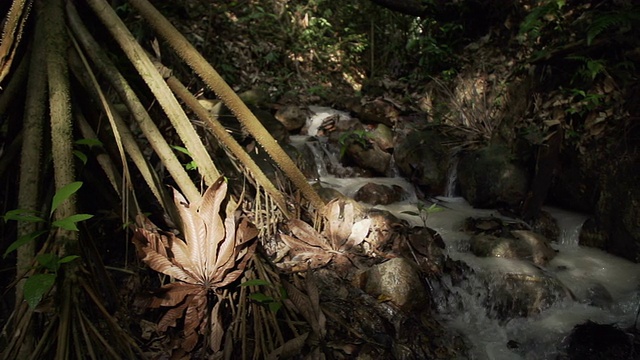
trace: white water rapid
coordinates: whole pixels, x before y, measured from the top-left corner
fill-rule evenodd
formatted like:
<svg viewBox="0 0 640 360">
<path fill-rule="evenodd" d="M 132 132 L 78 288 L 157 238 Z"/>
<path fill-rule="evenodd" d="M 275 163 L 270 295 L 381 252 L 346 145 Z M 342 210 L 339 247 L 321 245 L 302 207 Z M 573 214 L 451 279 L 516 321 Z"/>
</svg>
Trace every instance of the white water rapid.
<svg viewBox="0 0 640 360">
<path fill-rule="evenodd" d="M 477 275 L 469 274 L 468 280 L 453 286 L 448 276 L 444 274 L 443 283 L 449 288 L 448 295 L 437 298 L 439 311 L 446 323 L 463 334 L 471 346 L 470 355 L 473 360 L 540 360 L 555 359 L 562 341 L 574 326 L 589 320 L 604 324 L 615 324 L 623 328 L 633 326 L 640 297 L 640 264 L 636 264 L 596 249 L 578 246 L 578 235 L 586 216 L 554 208 L 545 208 L 557 221 L 561 234 L 557 242 L 551 244 L 558 254 L 543 269 L 529 262 L 502 258 L 479 258 L 469 252 L 468 243 L 470 235 L 461 231 L 464 220 L 469 217 L 495 217 L 511 223 L 515 220 L 502 217 L 497 211 L 474 209 L 460 197 L 439 197 L 438 201 L 445 210 L 428 215 L 426 225 L 441 234 L 446 246 L 446 253 L 450 258 L 464 262 Z M 514 317 L 501 320 L 487 314 L 487 303 L 491 301 L 487 287 L 487 278 L 490 286 L 504 280 L 505 273 L 536 277 L 541 275 L 558 281 L 574 295 L 573 299 L 562 295 L 544 310 L 528 317 Z M 417 212 L 417 198 L 412 185 L 403 178 L 339 178 L 328 173 L 327 164 L 319 163 L 318 167 L 321 185 L 338 190 L 351 198 L 361 186 L 369 182 L 401 186 L 407 195 L 404 200 L 385 206 L 374 207 L 390 211 L 396 216 L 407 221 L 414 226 L 423 226 L 423 219 L 405 212 Z M 309 135 L 313 136 L 325 117 L 337 114 L 334 110 L 317 107 L 313 109 L 315 114 L 307 126 Z M 327 154 L 325 147 L 314 145 L 313 150 L 318 159 L 337 161 L 336 154 Z M 451 179 L 448 195 L 454 194 L 455 179 Z M 299 143 L 305 141 L 306 137 L 298 136 L 293 141 Z M 456 173 L 452 169 L 451 178 Z M 594 301 L 582 301 L 586 298 Z"/>
</svg>

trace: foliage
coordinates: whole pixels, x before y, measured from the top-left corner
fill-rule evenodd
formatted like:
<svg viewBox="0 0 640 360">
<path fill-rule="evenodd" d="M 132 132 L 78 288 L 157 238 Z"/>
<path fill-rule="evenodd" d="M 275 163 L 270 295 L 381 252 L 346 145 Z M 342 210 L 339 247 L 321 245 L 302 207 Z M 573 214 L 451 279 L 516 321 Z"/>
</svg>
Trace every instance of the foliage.
<svg viewBox="0 0 640 360">
<path fill-rule="evenodd" d="M 632 8 L 605 12 L 596 14 L 590 24 L 586 33 L 587 45 L 591 45 L 595 39 L 609 29 L 614 28 L 620 33 L 628 32 L 632 28 L 640 22 L 640 7 L 636 6 Z"/>
<path fill-rule="evenodd" d="M 278 287 L 268 281 L 261 279 L 253 279 L 244 282 L 240 284 L 240 286 L 247 287 L 252 287 L 252 288 L 260 286 L 271 288 L 272 292 L 279 294 L 278 298 L 266 294 L 266 292 L 252 292 L 249 296 L 249 298 L 262 305 L 268 308 L 271 312 L 276 313 L 282 308 L 283 304 L 283 300 L 288 298 L 286 290 L 282 286 Z"/>
<path fill-rule="evenodd" d="M 444 208 L 437 206 L 436 202 L 429 206 L 419 201 L 416 205 L 418 212 L 410 211 L 403 211 L 402 213 L 414 216 L 419 216 L 423 223 L 425 228 L 427 227 L 426 223 L 430 214 L 439 212 L 444 211 Z"/>
<path fill-rule="evenodd" d="M 370 134 L 364 130 L 354 130 L 352 131 L 348 131 L 341 134 L 338 140 L 340 147 L 340 160 L 344 157 L 348 148 L 351 144 L 356 143 L 360 145 L 364 148 L 367 148 L 369 144 L 369 139 L 371 138 L 371 134 Z"/>
<path fill-rule="evenodd" d="M 188 170 L 197 170 L 197 165 L 191 154 L 187 148 L 180 146 L 173 145 L 170 147 L 177 151 L 184 154 L 190 158 L 193 159 L 184 165 L 185 169 Z"/>
<path fill-rule="evenodd" d="M 49 218 L 51 218 L 53 214 L 60 204 L 76 193 L 82 187 L 82 182 L 73 182 L 59 189 L 54 195 L 51 204 L 51 208 Z M 3 217 L 4 221 L 10 220 L 37 223 L 47 223 L 46 219 L 38 215 L 35 211 L 20 209 L 7 211 Z M 78 231 L 76 223 L 90 219 L 94 215 L 86 214 L 75 214 L 66 218 L 55 220 L 50 223 L 50 228 L 60 228 L 73 231 Z M 39 231 L 24 236 L 10 244 L 4 254 L 4 258 L 10 253 L 26 243 L 34 240 L 40 236 L 50 231 Z"/>
<path fill-rule="evenodd" d="M 80 257 L 73 255 L 60 258 L 55 253 L 44 253 L 36 256 L 37 264 L 36 269 L 41 270 L 48 271 L 48 273 L 35 274 L 28 277 L 25 282 L 24 287 L 24 295 L 25 299 L 31 308 L 35 308 L 39 303 L 44 295 L 48 293 L 52 288 L 54 284 L 61 265 L 72 261 Z M 51 221 L 49 225 L 49 230 L 40 230 L 24 235 L 9 245 L 3 256 L 5 258 L 10 253 L 22 246 L 37 239 L 42 236 L 51 232 L 58 228 L 73 231 L 78 231 L 76 223 L 90 219 L 94 215 L 86 214 L 75 214 L 65 218 Z M 51 204 L 49 218 L 51 219 L 55 211 L 61 203 L 73 196 L 82 186 L 82 182 L 73 182 L 59 189 L 54 195 Z M 40 216 L 34 211 L 19 209 L 8 211 L 3 217 L 4 221 L 16 221 L 36 223 L 45 223 L 49 222 L 45 218 Z"/>
<path fill-rule="evenodd" d="M 354 202 L 336 199 L 325 206 L 323 217 L 324 221 L 324 230 L 320 233 L 308 224 L 298 219 L 289 220 L 288 226 L 292 235 L 281 234 L 281 239 L 289 248 L 289 252 L 292 261 L 283 261 L 277 264 L 283 269 L 296 272 L 323 267 L 336 258 L 343 259 L 348 258 L 352 250 L 363 242 L 369 231 L 371 224 L 371 219 L 360 219 Z"/>
<path fill-rule="evenodd" d="M 556 31 L 562 31 L 562 24 L 560 20 L 562 17 L 562 9 L 566 4 L 566 0 L 549 0 L 547 1 L 543 1 L 530 12 L 520 24 L 519 34 L 524 39 L 535 40 L 540 36 L 543 28 L 549 23 L 553 23 Z"/>
<path fill-rule="evenodd" d="M 160 287 L 148 304 L 148 308 L 168 307 L 169 309 L 159 321 L 158 329 L 163 332 L 169 327 L 176 326 L 179 319 L 184 318 L 184 340 L 182 344 L 183 350 L 190 351 L 197 345 L 199 335 L 209 335 L 211 340 L 210 346 L 213 351 L 219 351 L 222 345 L 224 330 L 222 320 L 221 295 L 220 290 L 236 281 L 243 273 L 247 263 L 253 255 L 256 245 L 255 239 L 259 231 L 245 218 L 238 219 L 235 214 L 236 208 L 227 204 L 227 208 L 223 211 L 223 205 L 227 192 L 227 184 L 222 176 L 207 189 L 200 200 L 190 204 L 178 191 L 174 189 L 174 202 L 178 209 L 183 227 L 184 240 L 178 238 L 174 233 L 161 231 L 146 218 L 140 215 L 140 227 L 136 230 L 133 241 L 144 262 L 153 269 L 178 280 Z M 209 299 L 212 294 L 216 296 L 217 300 L 213 308 L 209 310 Z M 221 212 L 225 214 L 225 218 L 221 218 Z"/>
</svg>

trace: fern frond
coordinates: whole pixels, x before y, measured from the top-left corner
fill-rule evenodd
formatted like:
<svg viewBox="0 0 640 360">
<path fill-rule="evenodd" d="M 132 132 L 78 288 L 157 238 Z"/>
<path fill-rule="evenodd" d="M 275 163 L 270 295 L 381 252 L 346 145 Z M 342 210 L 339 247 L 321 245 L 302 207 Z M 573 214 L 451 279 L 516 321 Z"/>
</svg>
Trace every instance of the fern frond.
<svg viewBox="0 0 640 360">
<path fill-rule="evenodd" d="M 626 9 L 603 13 L 595 17 L 595 18 L 587 31 L 587 44 L 591 45 L 594 39 L 611 27 L 615 26 L 619 28 L 630 28 L 640 21 L 640 7 L 636 7 L 630 10 Z"/>
</svg>

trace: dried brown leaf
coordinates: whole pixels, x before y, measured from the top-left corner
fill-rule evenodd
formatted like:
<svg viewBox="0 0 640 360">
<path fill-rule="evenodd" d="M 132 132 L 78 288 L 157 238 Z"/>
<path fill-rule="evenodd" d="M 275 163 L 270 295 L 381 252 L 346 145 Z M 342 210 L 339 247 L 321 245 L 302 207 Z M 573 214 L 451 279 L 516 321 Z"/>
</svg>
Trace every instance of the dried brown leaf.
<svg viewBox="0 0 640 360">
<path fill-rule="evenodd" d="M 268 355 L 267 359 L 270 360 L 284 359 L 293 357 L 296 355 L 300 354 L 304 346 L 309 335 L 308 332 L 289 340 L 279 347 L 274 350 Z"/>
<path fill-rule="evenodd" d="M 309 324 L 315 334 L 320 335 L 321 333 L 320 326 L 317 315 L 313 309 L 313 306 L 309 296 L 294 285 L 285 281 L 282 283 L 288 295 L 288 299 L 284 299 L 284 303 L 286 304 L 290 301 L 294 306 L 297 311 Z"/>
<path fill-rule="evenodd" d="M 339 250 L 344 251 L 348 250 L 362 243 L 368 234 L 371 226 L 372 220 L 367 218 L 368 219 L 363 219 L 354 223 L 351 229 L 351 233 L 347 240 Z"/>
<path fill-rule="evenodd" d="M 164 248 L 161 246 L 148 246 L 154 243 L 143 243 L 140 239 L 140 237 L 134 237 L 134 243 L 139 252 L 145 256 L 141 260 L 154 270 L 173 277 L 182 281 L 193 284 L 197 282 L 195 273 L 194 275 L 186 271 L 181 267 L 176 265 L 166 256 L 156 250 L 158 248 Z M 136 232 L 142 235 L 142 238 L 153 241 L 158 241 L 160 237 L 155 234 L 144 234 L 148 231 L 144 229 L 138 229 Z"/>
<path fill-rule="evenodd" d="M 222 317 L 220 313 L 220 306 L 221 302 L 219 299 L 213 308 L 211 313 L 210 324 L 209 328 L 211 332 L 210 331 L 209 338 L 209 346 L 212 351 L 217 352 L 221 349 L 222 342 L 224 334 L 224 329 L 222 325 Z"/>
<path fill-rule="evenodd" d="M 300 220 L 296 219 L 291 219 L 288 224 L 289 228 L 294 236 L 308 247 L 316 247 L 321 248 L 327 250 L 332 250 L 330 245 L 325 238 L 308 224 Z"/>
<path fill-rule="evenodd" d="M 206 227 L 204 223 L 197 213 L 197 204 L 189 204 L 182 194 L 174 189 L 174 201 L 178 210 L 183 227 L 183 235 L 189 250 L 189 261 L 195 266 L 197 274 L 205 274 L 205 253 Z"/>
<path fill-rule="evenodd" d="M 183 317 L 185 310 L 189 304 L 191 296 L 188 296 L 184 303 L 177 307 L 169 309 L 161 319 L 158 324 L 158 331 L 162 332 L 166 331 L 168 327 L 175 327 L 177 324 L 177 320 Z"/>
<path fill-rule="evenodd" d="M 324 214 L 326 223 L 325 232 L 335 250 L 340 249 L 347 240 L 351 232 L 351 228 L 354 222 L 355 216 L 355 211 L 353 202 L 347 201 L 343 199 L 335 199 L 325 206 Z"/>
<path fill-rule="evenodd" d="M 193 296 L 185 312 L 184 329 L 184 337 L 185 339 L 182 345 L 182 348 L 187 351 L 191 351 L 197 343 L 198 339 L 198 332 L 195 331 L 200 327 L 205 315 L 207 300 L 207 291 L 203 291 Z"/>
<path fill-rule="evenodd" d="M 155 308 L 162 306 L 171 307 L 180 304 L 189 295 L 194 295 L 202 291 L 202 287 L 197 285 L 193 285 L 181 282 L 175 282 L 162 286 L 159 290 L 154 291 L 154 295 L 149 304 L 148 307 Z"/>
</svg>

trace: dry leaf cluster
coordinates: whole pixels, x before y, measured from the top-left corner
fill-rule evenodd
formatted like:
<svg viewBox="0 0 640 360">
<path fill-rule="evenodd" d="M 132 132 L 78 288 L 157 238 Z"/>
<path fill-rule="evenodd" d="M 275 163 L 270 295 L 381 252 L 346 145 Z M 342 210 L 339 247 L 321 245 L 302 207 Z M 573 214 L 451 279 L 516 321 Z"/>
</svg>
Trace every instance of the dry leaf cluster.
<svg viewBox="0 0 640 360">
<path fill-rule="evenodd" d="M 277 264 L 282 269 L 292 271 L 303 271 L 326 266 L 332 259 L 349 257 L 352 250 L 363 242 L 368 235 L 372 219 L 363 218 L 358 204 L 352 201 L 343 199 L 335 199 L 325 206 L 323 213 L 323 220 L 324 228 L 322 232 L 316 231 L 312 226 L 298 219 L 290 220 L 288 224 L 291 235 L 281 234 L 281 239 L 288 248 L 289 260 L 283 261 Z"/>
<path fill-rule="evenodd" d="M 235 207 L 228 204 L 222 209 L 227 191 L 227 184 L 222 177 L 209 187 L 199 201 L 189 204 L 182 194 L 174 189 L 174 199 L 183 227 L 184 240 L 169 232 L 161 231 L 145 217 L 139 216 L 140 227 L 136 230 L 133 241 L 143 261 L 154 270 L 172 277 L 176 281 L 165 285 L 155 292 L 147 306 L 151 308 L 165 307 L 169 308 L 158 324 L 158 330 L 166 331 L 168 327 L 175 327 L 179 319 L 184 318 L 184 341 L 182 345 L 184 350 L 191 351 L 197 343 L 200 335 L 208 336 L 208 343 L 213 351 L 220 351 L 224 330 L 221 311 L 222 299 L 220 289 L 236 281 L 243 273 L 255 250 L 258 231 L 246 218 L 237 216 Z M 208 317 L 209 300 L 214 293 L 217 300 Z"/>
</svg>

